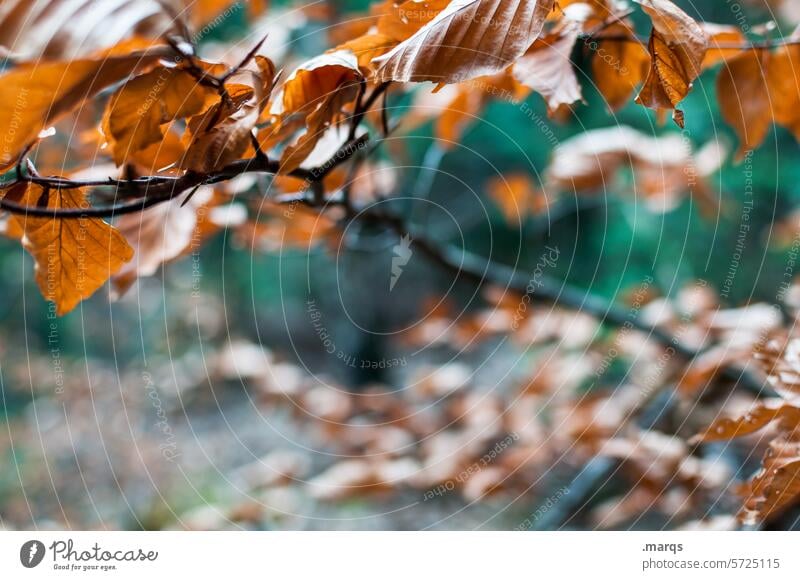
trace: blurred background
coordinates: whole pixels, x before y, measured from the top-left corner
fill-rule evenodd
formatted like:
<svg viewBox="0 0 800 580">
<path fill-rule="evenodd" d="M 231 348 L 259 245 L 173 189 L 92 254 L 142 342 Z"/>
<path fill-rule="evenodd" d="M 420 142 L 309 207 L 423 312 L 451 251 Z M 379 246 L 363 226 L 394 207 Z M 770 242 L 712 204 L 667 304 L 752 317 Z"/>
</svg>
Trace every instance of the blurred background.
<svg viewBox="0 0 800 580">
<path fill-rule="evenodd" d="M 34 286 L 32 262 L 16 240 L 0 240 L 0 423 L 0 525 L 10 529 L 534 529 L 569 491 L 568 484 L 594 453 L 587 424 L 602 431 L 626 407 L 625 396 L 596 415 L 594 391 L 614 392 L 653 373 L 654 345 L 600 326 L 590 315 L 532 306 L 519 329 L 507 297 L 489 287 L 478 291 L 414 252 L 391 288 L 397 240 L 388 232 L 363 229 L 324 239 L 311 250 L 284 244 L 257 246 L 235 229 L 223 229 L 203 247 L 139 283 L 116 302 L 104 290 L 58 320 Z M 777 302 L 796 229 L 800 156 L 795 139 L 784 129 L 773 129 L 764 145 L 737 165 L 733 160 L 737 137 L 719 118 L 714 72 L 704 73 L 684 103 L 687 130 L 658 123 L 650 111 L 632 103 L 612 114 L 590 80 L 588 54 L 575 50 L 586 104 L 552 118 L 538 94 L 517 103 L 495 98 L 463 132 L 459 144 L 445 149 L 435 138 L 435 118 L 422 118 L 387 138 L 363 177 L 365 196 L 380 186 L 393 192 L 392 206 L 436 239 L 532 274 L 538 271 L 613 302 L 642 309 L 665 302 L 727 308 Z M 679 478 L 669 490 L 642 484 L 642 474 L 605 477 L 580 509 L 556 524 L 570 529 L 680 527 L 713 517 L 724 527 L 738 504 L 732 486 L 756 468 L 758 455 L 729 462 L 702 456 L 689 484 Z M 631 167 L 624 167 L 592 192 L 556 190 L 545 183 L 555 148 L 588 131 L 626 125 L 650 137 L 671 134 L 697 153 L 723 150 L 720 167 L 703 176 L 703 187 L 676 187 L 669 196 L 645 195 Z M 246 49 L 267 29 L 266 47 L 286 68 L 335 45 L 336 24 L 367 9 L 367 0 L 324 2 L 310 6 L 274 0 L 267 14 L 254 22 L 244 9 L 231 11 L 200 40 L 201 53 L 212 57 L 232 45 Z M 790 33 L 793 12 L 773 13 L 765 2 L 677 2 L 693 16 L 711 22 L 754 26 L 777 17 Z M 538 199 L 531 211 L 515 217 L 492 192 L 494 180 L 512 175 Z M 410 94 L 394 91 L 388 99 L 391 119 L 412 118 L 432 86 Z M 678 442 L 651 438 L 658 480 L 673 477 L 671 448 Z M 664 372 L 652 384 L 674 379 Z M 772 324 L 771 310 L 758 319 Z"/>
</svg>

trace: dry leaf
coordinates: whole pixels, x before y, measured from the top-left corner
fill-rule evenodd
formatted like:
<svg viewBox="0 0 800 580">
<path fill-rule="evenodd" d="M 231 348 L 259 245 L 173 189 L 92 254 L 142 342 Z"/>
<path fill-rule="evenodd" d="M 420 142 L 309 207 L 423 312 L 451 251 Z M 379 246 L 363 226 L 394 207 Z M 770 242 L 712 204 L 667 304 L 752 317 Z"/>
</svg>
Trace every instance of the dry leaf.
<svg viewBox="0 0 800 580">
<path fill-rule="evenodd" d="M 74 309 L 76 305 L 99 289 L 108 279 L 133 257 L 133 250 L 117 229 L 98 218 L 62 219 L 27 216 L 15 216 L 24 231 L 23 245 L 36 261 L 36 281 L 44 297 L 55 303 L 57 315 L 63 315 Z M 75 209 L 88 207 L 82 191 L 75 189 L 47 192 L 39 185 L 30 185 L 24 195 L 22 203 L 32 206 L 47 202 L 46 207 L 53 209 Z"/>
<path fill-rule="evenodd" d="M 719 419 L 710 425 L 706 431 L 694 437 L 693 442 L 701 442 L 724 441 L 751 434 L 763 428 L 773 421 L 780 420 L 791 428 L 800 423 L 800 409 L 780 399 L 770 399 L 759 403 L 746 414 L 736 419 L 725 417 Z"/>
<path fill-rule="evenodd" d="M 186 145 L 186 152 L 179 164 L 180 167 L 200 172 L 209 172 L 221 169 L 244 155 L 251 146 L 253 131 L 272 91 L 275 74 L 274 64 L 267 57 L 255 56 L 258 71 L 245 71 L 236 78 L 243 76 L 250 84 L 236 84 L 226 85 L 227 97 L 213 106 L 204 113 L 190 120 L 185 137 Z"/>
<path fill-rule="evenodd" d="M 523 85 L 532 89 L 544 97 L 551 115 L 563 105 L 569 106 L 582 98 L 581 88 L 571 62 L 571 54 L 582 28 L 580 21 L 566 19 L 566 23 L 561 30 L 539 38 L 523 56 L 519 58 L 513 66 L 514 78 Z"/>
<path fill-rule="evenodd" d="M 157 39 L 174 28 L 173 20 L 158 0 L 85 0 L 77 2 L 73 0 L 4 0 L 0 12 L 0 46 L 5 47 L 14 59 L 36 60 L 42 58 L 48 59 L 71 60 L 85 57 L 95 51 L 124 41 L 134 33 L 139 37 Z"/>
<path fill-rule="evenodd" d="M 750 50 L 728 61 L 723 65 L 717 80 L 717 91 L 721 114 L 726 123 L 732 126 L 739 139 L 739 146 L 736 159 L 741 160 L 747 151 L 756 148 L 762 143 L 768 132 L 772 122 L 772 115 L 770 109 L 770 97 L 767 85 L 765 64 L 772 58 L 768 53 L 758 50 Z"/>
<path fill-rule="evenodd" d="M 371 71 L 374 67 L 372 61 L 376 58 L 381 56 L 396 46 L 397 41 L 387 35 L 379 33 L 370 33 L 348 41 L 336 47 L 335 51 L 348 51 L 352 53 L 357 57 L 359 66 L 366 71 Z"/>
<path fill-rule="evenodd" d="M 705 22 L 699 23 L 706 36 L 708 44 L 708 49 L 705 54 L 702 64 L 704 70 L 738 55 L 742 52 L 739 48 L 727 48 L 728 45 L 733 45 L 747 42 L 746 38 L 742 32 L 738 27 Z"/>
<path fill-rule="evenodd" d="M 764 457 L 761 470 L 754 475 L 741 491 L 745 498 L 744 504 L 739 514 L 740 521 L 747 525 L 753 525 L 776 516 L 797 503 L 800 498 L 800 443 L 795 435 L 786 435 L 772 441 Z"/>
<path fill-rule="evenodd" d="M 127 47 L 140 46 L 136 41 L 89 58 L 67 62 L 60 61 L 24 64 L 0 76 L 0 100 L 5 104 L 0 111 L 0 133 L 4 135 L 2 151 L 0 155 L 0 169 L 5 169 L 14 164 L 25 147 L 35 141 L 39 133 L 61 117 L 77 108 L 87 99 L 91 98 L 106 87 L 123 79 L 137 69 L 152 63 L 170 52 L 161 47 L 125 53 Z"/>
<path fill-rule="evenodd" d="M 592 73 L 594 81 L 598 90 L 612 110 L 616 111 L 627 103 L 634 91 L 646 78 L 650 62 L 648 50 L 637 41 L 604 40 L 600 39 L 597 43 L 597 49 L 592 58 Z M 609 27 L 608 34 L 619 34 L 633 39 L 633 33 L 627 26 L 617 25 Z"/>
<path fill-rule="evenodd" d="M 492 178 L 487 187 L 488 193 L 500 208 L 507 223 L 512 226 L 518 226 L 528 215 L 541 211 L 547 207 L 547 199 L 534 183 L 529 175 L 524 173 L 515 173 L 500 177 Z"/>
<path fill-rule="evenodd" d="M 555 0 L 521 0 L 512 3 L 504 0 L 454 0 L 429 22 L 387 54 L 374 61 L 380 66 L 375 76 L 381 81 L 454 83 L 499 72 L 519 58 L 540 34 L 545 21 L 553 6 Z"/>
<path fill-rule="evenodd" d="M 172 121 L 199 114 L 220 98 L 214 89 L 200 84 L 186 69 L 158 67 L 145 74 L 131 79 L 116 91 L 107 104 L 103 120 L 103 131 L 108 140 L 114 160 L 120 166 L 126 163 L 129 157 L 164 139 L 164 126 Z"/>
<path fill-rule="evenodd" d="M 299 66 L 285 83 L 281 100 L 282 107 L 276 112 L 282 116 L 281 125 L 285 125 L 293 117 L 304 118 L 306 131 L 295 143 L 287 146 L 281 157 L 281 174 L 289 173 L 300 166 L 329 128 L 341 120 L 344 106 L 355 99 L 358 89 L 358 85 L 362 78 L 355 55 L 348 51 L 338 51 L 319 56 Z"/>
<path fill-rule="evenodd" d="M 653 24 L 649 45 L 649 50 L 651 57 L 651 67 L 644 85 L 636 99 L 637 103 L 656 110 L 673 109 L 673 120 L 681 127 L 684 126 L 683 113 L 676 108 L 688 93 L 694 80 L 700 73 L 707 46 L 706 37 L 701 27 L 689 16 L 669 0 L 636 0 L 650 16 Z"/>
<path fill-rule="evenodd" d="M 371 11 L 379 15 L 377 26 L 378 32 L 387 36 L 399 43 L 409 38 L 431 21 L 450 4 L 450 0 L 407 0 L 403 1 L 385 0 L 382 5 L 375 6 Z"/>
<path fill-rule="evenodd" d="M 197 191 L 185 206 L 181 200 L 175 200 L 152 207 L 140 213 L 122 216 L 117 224 L 118 229 L 135 250 L 135 257 L 121 268 L 112 279 L 117 296 L 124 294 L 138 278 L 154 275 L 162 264 L 173 260 L 184 254 L 189 246 L 198 245 L 203 241 L 197 234 L 198 220 L 198 210 L 208 211 L 207 204 L 212 200 L 214 193 L 213 189 L 206 187 Z"/>
</svg>

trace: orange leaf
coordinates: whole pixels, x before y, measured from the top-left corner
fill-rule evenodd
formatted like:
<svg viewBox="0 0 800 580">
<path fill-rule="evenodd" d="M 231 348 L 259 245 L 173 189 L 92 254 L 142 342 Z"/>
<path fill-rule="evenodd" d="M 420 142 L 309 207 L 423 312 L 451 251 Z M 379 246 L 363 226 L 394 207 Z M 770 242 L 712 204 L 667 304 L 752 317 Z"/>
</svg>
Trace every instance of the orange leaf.
<svg viewBox="0 0 800 580">
<path fill-rule="evenodd" d="M 744 505 L 739 514 L 740 520 L 747 525 L 753 525 L 781 513 L 800 499 L 800 443 L 787 434 L 772 441 L 764 457 L 761 468 L 742 489 L 745 499 Z"/>
<path fill-rule="evenodd" d="M 308 61 L 298 67 L 284 85 L 282 101 L 282 109 L 278 112 L 283 116 L 282 125 L 290 121 L 292 117 L 298 115 L 304 115 L 306 131 L 295 143 L 287 146 L 281 157 L 281 173 L 289 173 L 301 165 L 331 125 L 335 124 L 341 119 L 343 107 L 356 98 L 358 84 L 362 78 L 355 56 L 348 51 L 337 51 L 324 54 Z"/>
<path fill-rule="evenodd" d="M 95 51 L 123 42 L 129 42 L 128 38 L 132 33 L 136 34 L 140 43 L 145 38 L 152 39 L 163 38 L 165 32 L 173 30 L 174 20 L 157 0 L 81 0 L 3 0 L 0 12 L 0 48 L 6 48 L 14 60 L 72 60 L 89 56 Z"/>
<path fill-rule="evenodd" d="M 249 83 L 225 85 L 229 96 L 202 114 L 190 120 L 185 138 L 188 143 L 186 152 L 179 164 L 182 168 L 202 172 L 208 172 L 217 170 L 240 158 L 251 145 L 253 130 L 272 90 L 275 73 L 275 68 L 271 60 L 261 56 L 255 58 L 259 71 L 244 71 L 241 76 Z"/>
<path fill-rule="evenodd" d="M 723 65 L 717 80 L 717 93 L 722 117 L 735 131 L 739 139 L 738 160 L 743 158 L 746 151 L 754 149 L 762 143 L 768 132 L 772 121 L 770 98 L 766 77 L 766 66 L 771 57 L 769 53 L 758 50 L 750 50 L 728 61 Z"/>
<path fill-rule="evenodd" d="M 507 223 L 512 226 L 519 225 L 529 213 L 533 213 L 543 210 L 547 205 L 547 200 L 543 193 L 534 184 L 529 175 L 522 173 L 517 173 L 502 177 L 498 177 L 490 180 L 487 189 L 490 196 L 500 208 Z"/>
<path fill-rule="evenodd" d="M 398 3 L 393 0 L 386 0 L 382 5 L 372 10 L 380 14 L 377 25 L 378 32 L 392 38 L 397 42 L 401 42 L 409 38 L 432 20 L 450 4 L 450 0 L 405 0 Z"/>
<path fill-rule="evenodd" d="M 26 64 L 0 76 L 0 100 L 4 105 L 0 110 L 0 131 L 4 136 L 2 150 L 0 154 L 0 169 L 5 169 L 13 165 L 24 148 L 35 141 L 39 133 L 60 118 L 77 108 L 84 102 L 108 86 L 121 80 L 139 68 L 153 62 L 168 53 L 162 46 L 151 49 L 123 54 L 108 51 L 95 57 L 67 62 L 58 61 Z"/>
<path fill-rule="evenodd" d="M 344 43 L 338 46 L 335 50 L 344 50 L 352 52 L 357 58 L 360 68 L 370 70 L 372 67 L 372 61 L 392 49 L 397 43 L 394 39 L 387 35 L 379 34 L 367 34 Z"/>
<path fill-rule="evenodd" d="M 650 62 L 650 57 L 646 48 L 632 38 L 633 32 L 625 26 L 617 25 L 608 31 L 628 36 L 631 41 L 606 40 L 598 40 L 596 52 L 592 58 L 592 75 L 598 91 L 603 95 L 609 107 L 613 110 L 617 110 L 626 104 L 635 90 L 646 78 Z"/>
<path fill-rule="evenodd" d="M 736 56 L 742 52 L 739 48 L 727 48 L 723 46 L 746 42 L 746 38 L 740 29 L 734 26 L 704 22 L 698 23 L 703 30 L 708 41 L 708 49 L 702 62 L 702 67 L 704 70 L 711 67 L 720 62 L 724 62 L 731 58 Z"/>
<path fill-rule="evenodd" d="M 219 98 L 215 90 L 199 83 L 188 71 L 178 68 L 158 67 L 125 83 L 109 100 L 103 117 L 103 131 L 108 139 L 116 165 L 123 165 L 129 157 L 164 139 L 164 131 L 162 126 L 172 121 L 201 113 Z"/>
<path fill-rule="evenodd" d="M 44 297 L 56 304 L 58 315 L 66 314 L 84 299 L 89 297 L 98 289 L 133 256 L 133 250 L 117 229 L 98 218 L 63 219 L 27 216 L 14 216 L 24 230 L 23 245 L 36 261 L 36 281 Z M 46 198 L 48 209 L 75 209 L 88 207 L 82 191 L 75 189 L 45 192 L 41 186 L 31 184 L 23 198 L 23 204 L 34 206 Z"/>
<path fill-rule="evenodd" d="M 675 122 L 682 128 L 684 124 L 683 113 L 676 108 L 689 92 L 693 80 L 700 74 L 702 62 L 707 48 L 707 40 L 702 28 L 689 16 L 669 0 L 636 0 L 650 16 L 653 24 L 649 45 L 649 50 L 651 57 L 651 69 L 643 87 L 636 99 L 637 103 L 656 110 L 672 109 Z"/>
</svg>

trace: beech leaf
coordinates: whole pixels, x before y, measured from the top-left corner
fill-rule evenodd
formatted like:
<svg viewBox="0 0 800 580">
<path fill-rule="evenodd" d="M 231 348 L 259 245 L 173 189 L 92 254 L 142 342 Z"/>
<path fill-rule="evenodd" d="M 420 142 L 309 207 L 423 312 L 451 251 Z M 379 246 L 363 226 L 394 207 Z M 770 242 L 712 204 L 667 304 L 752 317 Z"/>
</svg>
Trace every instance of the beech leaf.
<svg viewBox="0 0 800 580">
<path fill-rule="evenodd" d="M 415 33 L 388 53 L 374 61 L 380 66 L 375 77 L 381 81 L 454 83 L 499 72 L 520 57 L 538 37 L 555 0 L 520 0 L 514 3 L 503 0 L 453 0 L 449 5 Z"/>
<path fill-rule="evenodd" d="M 653 28 L 649 43 L 649 50 L 651 58 L 651 67 L 644 85 L 636 99 L 638 103 L 656 110 L 673 109 L 673 118 L 680 127 L 684 126 L 683 112 L 675 108 L 688 94 L 694 80 L 700 73 L 707 48 L 707 40 L 702 28 L 689 16 L 669 0 L 636 0 L 651 17 Z"/>
<path fill-rule="evenodd" d="M 13 216 L 23 230 L 23 245 L 36 261 L 35 275 L 36 281 L 44 297 L 55 303 L 58 316 L 69 313 L 76 305 L 99 289 L 108 279 L 133 257 L 133 250 L 118 230 L 99 218 L 62 219 L 28 216 Z M 46 207 L 53 209 L 76 209 L 89 207 L 82 191 L 77 188 L 46 192 L 40 185 L 31 184 L 22 198 L 22 203 L 32 206 L 47 201 Z"/>
</svg>

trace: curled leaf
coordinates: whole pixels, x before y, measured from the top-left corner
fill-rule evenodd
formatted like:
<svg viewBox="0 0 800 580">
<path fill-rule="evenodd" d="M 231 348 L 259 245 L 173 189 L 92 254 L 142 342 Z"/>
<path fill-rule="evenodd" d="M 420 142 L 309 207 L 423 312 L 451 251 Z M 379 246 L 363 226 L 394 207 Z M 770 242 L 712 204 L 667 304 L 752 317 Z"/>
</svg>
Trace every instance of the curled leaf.
<svg viewBox="0 0 800 580">
<path fill-rule="evenodd" d="M 513 66 L 513 72 L 517 81 L 542 95 L 545 99 L 550 114 L 556 111 L 563 105 L 571 105 L 582 98 L 581 88 L 571 62 L 571 54 L 582 28 L 580 21 L 566 19 L 566 23 L 561 30 L 549 34 L 535 41 L 531 47 Z"/>
<path fill-rule="evenodd" d="M 387 54 L 374 61 L 380 66 L 375 76 L 381 81 L 452 83 L 499 72 L 520 57 L 540 34 L 546 19 L 553 7 L 554 0 L 520 0 L 514 3 L 503 0 L 453 0 L 429 22 Z"/>
<path fill-rule="evenodd" d="M 707 39 L 701 27 L 689 16 L 669 0 L 636 0 L 651 17 L 653 28 L 649 43 L 649 50 L 651 58 L 651 67 L 644 85 L 636 99 L 637 103 L 656 110 L 673 109 L 673 118 L 680 127 L 684 126 L 683 112 L 675 108 L 688 94 L 694 80 L 700 73 L 703 59 L 707 49 Z"/>
<path fill-rule="evenodd" d="M 275 72 L 274 64 L 266 57 L 256 56 L 256 62 L 260 71 L 249 71 L 244 76 L 249 80 L 249 84 L 236 84 L 226 85 L 226 97 L 202 114 L 190 119 L 185 138 L 187 143 L 186 152 L 179 164 L 180 167 L 200 172 L 208 172 L 220 169 L 240 158 L 251 145 L 253 130 L 272 90 Z"/>
<path fill-rule="evenodd" d="M 319 56 L 299 66 L 285 83 L 281 101 L 282 106 L 277 112 L 282 118 L 276 131 L 280 131 L 280 127 L 291 123 L 293 117 L 304 117 L 305 131 L 294 143 L 286 147 L 281 157 L 281 173 L 289 173 L 300 166 L 329 128 L 341 120 L 344 107 L 355 99 L 362 78 L 355 55 L 348 51 L 337 51 Z"/>
<path fill-rule="evenodd" d="M 172 121 L 199 114 L 219 98 L 215 90 L 198 82 L 188 71 L 178 68 L 159 67 L 128 81 L 112 96 L 107 105 L 103 120 L 103 131 L 107 138 L 115 161 L 119 165 L 125 164 L 129 157 L 164 139 L 164 126 Z"/>
</svg>

